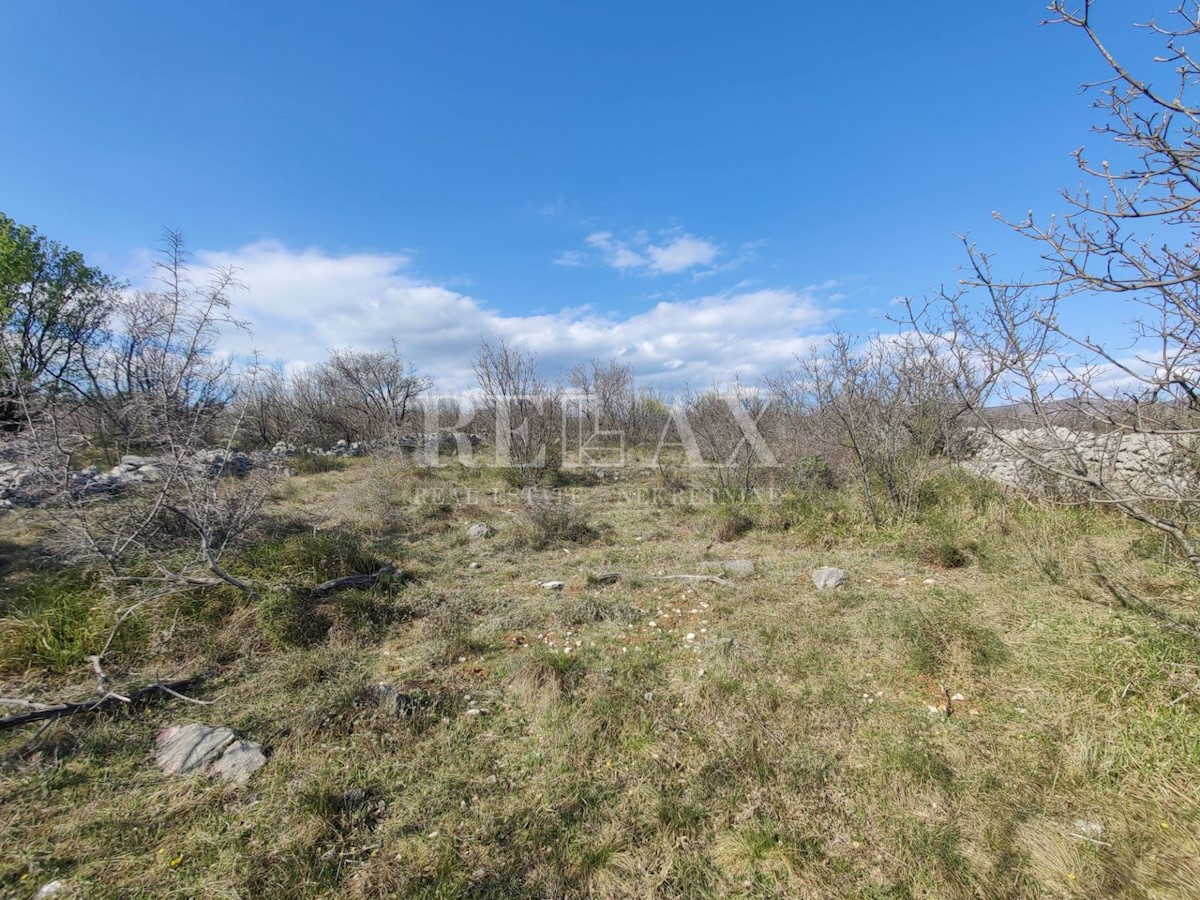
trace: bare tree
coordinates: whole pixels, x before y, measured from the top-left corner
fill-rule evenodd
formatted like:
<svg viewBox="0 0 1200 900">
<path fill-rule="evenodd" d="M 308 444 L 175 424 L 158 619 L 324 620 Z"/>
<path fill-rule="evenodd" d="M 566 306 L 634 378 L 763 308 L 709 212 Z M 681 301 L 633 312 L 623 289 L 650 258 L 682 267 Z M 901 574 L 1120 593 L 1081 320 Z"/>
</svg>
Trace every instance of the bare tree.
<svg viewBox="0 0 1200 900">
<path fill-rule="evenodd" d="M 596 358 L 585 364 L 580 362 L 572 368 L 568 378 L 571 388 L 588 400 L 591 411 L 600 429 L 629 433 L 633 430 L 637 413 L 638 399 L 632 367 L 612 359 L 605 364 Z"/>
<path fill-rule="evenodd" d="M 1089 86 L 1103 120 L 1092 130 L 1109 143 L 1098 163 L 1082 148 L 1074 154 L 1083 179 L 1079 190 L 1062 192 L 1067 212 L 1043 221 L 1030 216 L 1007 224 L 1037 247 L 1044 265 L 1037 277 L 1008 279 L 996 273 L 994 257 L 966 241 L 967 274 L 957 288 L 909 305 L 907 320 L 931 352 L 954 364 L 951 384 L 989 437 L 1022 463 L 1091 502 L 1103 503 L 1169 536 L 1200 578 L 1200 548 L 1191 531 L 1200 519 L 1200 494 L 1194 462 L 1200 434 L 1200 106 L 1193 95 L 1200 76 L 1200 65 L 1184 43 L 1200 33 L 1200 6 L 1193 0 L 1182 2 L 1165 20 L 1144 23 L 1145 31 L 1160 41 L 1160 55 L 1141 72 L 1115 56 L 1096 28 L 1092 2 L 1054 0 L 1050 22 L 1075 29 L 1093 46 L 1109 72 L 1107 78 Z M 1080 317 L 1080 304 L 1104 304 L 1106 321 L 1131 320 L 1128 335 L 1108 343 L 1067 324 Z"/>
<path fill-rule="evenodd" d="M 260 366 L 256 369 L 244 373 L 244 382 L 240 389 L 246 399 L 245 434 L 251 444 L 264 448 L 271 448 L 291 436 L 302 434 L 305 426 L 305 413 L 301 410 L 289 388 L 288 380 L 278 366 Z"/>
<path fill-rule="evenodd" d="M 236 395 L 235 360 L 214 351 L 222 328 L 246 328 L 232 316 L 230 295 L 240 287 L 232 269 L 212 270 L 203 285 L 192 282 L 188 252 L 180 232 L 166 232 L 161 257 L 154 263 L 157 288 L 125 295 L 116 303 L 104 341 L 82 353 L 80 394 L 102 446 L 121 452 L 142 451 L 169 451 L 194 447 L 214 438 L 213 430 Z"/>
<path fill-rule="evenodd" d="M 243 327 L 231 316 L 230 292 L 238 286 L 232 270 L 214 270 L 203 285 L 192 281 L 186 247 L 179 232 L 168 232 L 156 271 L 159 287 L 125 297 L 115 313 L 107 342 L 82 358 L 88 384 L 81 401 L 104 442 L 149 454 L 149 459 L 124 457 L 121 464 L 139 467 L 139 481 L 76 481 L 67 471 L 58 512 L 63 524 L 64 547 L 81 560 L 99 564 L 116 584 L 155 584 L 171 588 L 222 581 L 252 593 L 253 589 L 225 571 L 220 559 L 253 525 L 276 475 L 264 467 L 253 467 L 233 450 L 242 431 L 256 364 L 252 359 L 242 367 L 235 358 L 216 352 L 222 327 Z M 71 428 L 55 415 L 38 436 L 43 443 L 53 442 L 66 461 Z M 121 490 L 121 502 L 107 502 L 104 489 Z"/>
<path fill-rule="evenodd" d="M 561 443 L 559 391 L 551 387 L 538 372 L 535 353 L 527 348 L 512 345 L 503 339 L 497 343 L 482 341 L 473 367 L 480 390 L 480 417 L 490 427 L 497 450 L 497 463 L 509 470 L 516 481 L 531 481 L 557 469 L 561 462 Z"/>
</svg>

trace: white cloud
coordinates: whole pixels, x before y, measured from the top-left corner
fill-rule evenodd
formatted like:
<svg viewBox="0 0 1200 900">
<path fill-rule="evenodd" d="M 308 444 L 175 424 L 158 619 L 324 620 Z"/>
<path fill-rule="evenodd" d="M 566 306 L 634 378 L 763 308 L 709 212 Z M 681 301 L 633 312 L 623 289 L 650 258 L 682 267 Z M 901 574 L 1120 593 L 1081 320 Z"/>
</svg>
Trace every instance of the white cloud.
<svg viewBox="0 0 1200 900">
<path fill-rule="evenodd" d="M 587 263 L 583 253 L 577 250 L 565 250 L 554 261 L 555 265 L 567 267 L 584 267 Z"/>
<path fill-rule="evenodd" d="M 667 273 L 676 273 L 698 266 L 706 266 L 712 263 L 718 252 L 718 248 L 713 244 L 701 239 L 685 235 L 662 246 L 650 245 L 647 250 L 652 266 L 656 271 Z"/>
<path fill-rule="evenodd" d="M 535 349 L 547 374 L 552 375 L 588 358 L 620 357 L 645 381 L 702 387 L 737 373 L 750 379 L 782 367 L 812 342 L 812 334 L 835 314 L 826 290 L 749 289 L 745 287 L 688 300 L 660 301 L 643 311 L 627 316 L 602 315 L 582 306 L 536 315 L 505 314 L 466 294 L 410 275 L 410 260 L 403 255 L 358 253 L 336 256 L 313 249 L 294 250 L 269 240 L 230 252 L 200 251 L 195 255 L 199 266 L 235 266 L 247 290 L 235 298 L 236 313 L 253 324 L 254 345 L 265 359 L 291 366 L 322 360 L 329 349 L 350 346 L 367 349 L 387 346 L 393 336 L 413 364 L 447 390 L 460 390 L 472 384 L 471 364 L 480 340 L 506 339 Z M 251 344 L 235 335 L 229 338 L 229 350 L 246 353 Z"/>
<path fill-rule="evenodd" d="M 635 232 L 621 239 L 605 230 L 586 235 L 584 243 L 593 251 L 567 250 L 554 261 L 558 265 L 577 266 L 599 264 L 620 270 L 642 270 L 654 274 L 674 274 L 710 266 L 720 253 L 720 248 L 710 241 L 680 232 L 670 232 L 664 235 L 661 243 L 653 243 L 646 231 Z"/>
</svg>

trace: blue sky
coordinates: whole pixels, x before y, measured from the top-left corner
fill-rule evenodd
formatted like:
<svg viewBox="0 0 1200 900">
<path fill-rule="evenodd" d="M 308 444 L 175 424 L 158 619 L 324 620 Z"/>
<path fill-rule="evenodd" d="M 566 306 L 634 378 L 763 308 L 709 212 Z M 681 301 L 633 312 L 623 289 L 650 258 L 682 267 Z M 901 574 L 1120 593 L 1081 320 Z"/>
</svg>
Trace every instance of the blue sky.
<svg viewBox="0 0 1200 900">
<path fill-rule="evenodd" d="M 1094 116 L 1077 85 L 1103 72 L 1077 32 L 1040 27 L 1043 3 L 887 3 L 519 2 L 288 3 L 10 2 L 0 5 L 10 88 L 0 96 L 6 139 L 0 142 L 0 210 L 77 249 L 107 269 L 136 280 L 162 227 L 182 228 L 200 262 L 238 265 L 248 289 L 237 299 L 265 355 L 288 362 L 315 361 L 328 347 L 381 345 L 393 335 L 416 364 L 450 386 L 463 382 L 478 338 L 504 336 L 534 346 L 551 369 L 579 357 L 622 355 L 648 380 L 701 382 L 770 370 L 828 328 L 870 329 L 894 299 L 954 280 L 963 258 L 953 233 L 966 230 L 1027 271 L 1035 262 L 990 216 L 1058 209 L 1055 190 L 1078 179 L 1069 152 L 1086 141 Z M 1119 40 L 1131 13 L 1100 8 Z"/>
</svg>

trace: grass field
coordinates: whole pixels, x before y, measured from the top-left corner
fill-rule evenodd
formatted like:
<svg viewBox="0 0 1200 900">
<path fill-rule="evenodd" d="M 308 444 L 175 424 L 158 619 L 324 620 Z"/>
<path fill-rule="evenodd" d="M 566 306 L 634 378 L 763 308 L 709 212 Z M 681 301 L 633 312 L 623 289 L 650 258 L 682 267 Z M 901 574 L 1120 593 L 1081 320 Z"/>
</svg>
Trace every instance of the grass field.
<svg viewBox="0 0 1200 900">
<path fill-rule="evenodd" d="M 915 520 L 875 530 L 851 494 L 817 491 L 734 502 L 693 485 L 667 492 L 652 471 L 630 468 L 619 483 L 577 481 L 532 505 L 494 473 L 453 466 L 428 472 L 369 458 L 282 484 L 253 543 L 226 563 L 236 573 L 270 584 L 315 582 L 396 562 L 404 575 L 324 599 L 281 589 L 257 604 L 230 588 L 180 594 L 143 608 L 122 627 L 113 674 L 129 685 L 201 671 L 212 675 L 191 694 L 211 707 L 163 697 L 152 705 L 0 733 L 0 894 L 26 898 L 53 878 L 85 897 L 1200 897 L 1200 659 L 1196 642 L 1117 602 L 1094 572 L 1178 612 L 1195 608 L 1195 590 L 1162 543 L 1103 510 L 1039 508 L 958 475 L 929 484 Z M 86 697 L 94 684 L 86 659 L 105 640 L 121 602 L 85 573 L 58 570 L 37 551 L 50 523 L 31 510 L 0 517 L 0 696 L 37 699 Z M 272 749 L 269 763 L 242 787 L 195 777 L 165 779 L 152 762 L 155 731 L 191 720 L 229 726 Z M 666 579 L 721 559 L 752 559 L 756 571 L 719 582 Z M 849 585 L 818 593 L 807 576 L 823 564 L 846 569 Z M 481 542 L 466 538 L 469 524 L 485 521 L 496 533 Z"/>
</svg>

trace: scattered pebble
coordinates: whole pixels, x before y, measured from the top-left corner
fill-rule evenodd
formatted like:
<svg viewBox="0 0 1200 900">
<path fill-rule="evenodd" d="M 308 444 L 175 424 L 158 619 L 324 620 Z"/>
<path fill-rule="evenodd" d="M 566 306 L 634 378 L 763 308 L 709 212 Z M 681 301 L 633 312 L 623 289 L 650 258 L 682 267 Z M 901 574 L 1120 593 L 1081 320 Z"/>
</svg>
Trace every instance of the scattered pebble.
<svg viewBox="0 0 1200 900">
<path fill-rule="evenodd" d="M 1078 819 L 1073 822 L 1072 828 L 1075 832 L 1083 836 L 1093 838 L 1100 838 L 1104 833 L 1104 825 L 1095 821 L 1083 819 Z"/>
</svg>

